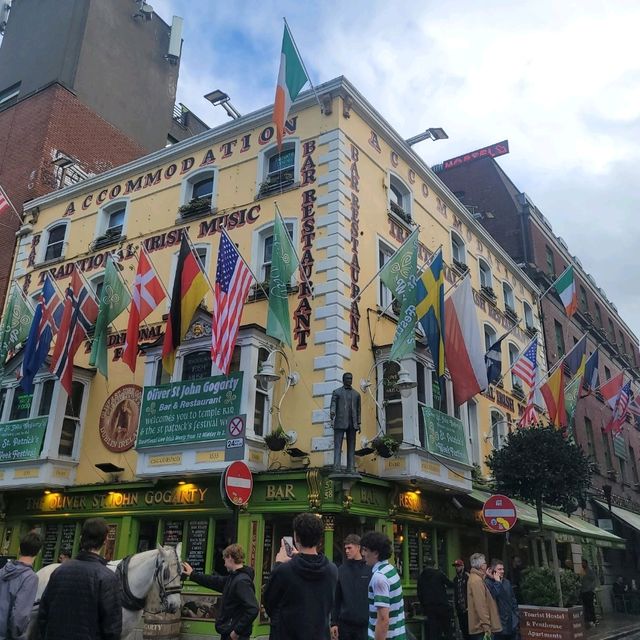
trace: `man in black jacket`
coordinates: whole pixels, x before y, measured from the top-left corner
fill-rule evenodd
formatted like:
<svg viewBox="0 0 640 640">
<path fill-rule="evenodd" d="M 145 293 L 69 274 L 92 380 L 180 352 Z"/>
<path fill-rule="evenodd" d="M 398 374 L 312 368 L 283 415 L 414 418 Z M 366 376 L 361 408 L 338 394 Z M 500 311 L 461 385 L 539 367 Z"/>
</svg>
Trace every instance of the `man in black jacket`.
<svg viewBox="0 0 640 640">
<path fill-rule="evenodd" d="M 257 616 L 259 610 L 253 582 L 254 576 L 253 568 L 244 566 L 244 553 L 242 547 L 237 544 L 231 544 L 223 550 L 223 558 L 225 567 L 230 574 L 226 576 L 214 575 L 206 575 L 195 572 L 189 563 L 183 561 L 183 572 L 193 581 L 205 587 L 222 593 L 222 601 L 220 613 L 215 623 L 216 630 L 221 636 L 221 640 L 248 640 L 251 634 L 253 622 Z"/>
<path fill-rule="evenodd" d="M 80 544 L 80 551 L 75 559 L 67 561 L 53 572 L 40 602 L 37 621 L 41 640 L 120 640 L 122 625 L 121 587 L 117 575 L 106 567 L 106 560 L 99 555 L 99 551 L 106 541 L 108 530 L 106 521 L 101 518 L 94 518 L 86 521 L 83 526 Z"/>
<path fill-rule="evenodd" d="M 321 518 L 311 513 L 301 513 L 294 518 L 293 527 L 295 548 L 290 557 L 283 540 L 263 596 L 264 607 L 272 622 L 272 636 L 282 640 L 330 640 L 330 619 L 337 580 L 337 568 L 318 550 L 323 534 L 323 524 Z M 274 620 L 277 628 L 273 628 Z"/>
<path fill-rule="evenodd" d="M 333 640 L 367 640 L 368 630 L 368 586 L 371 579 L 371 569 L 362 558 L 360 550 L 360 537 L 355 534 L 348 534 L 344 540 L 345 560 L 338 570 L 338 584 L 336 590 L 332 618 L 331 635 Z"/>
<path fill-rule="evenodd" d="M 451 636 L 451 612 L 446 588 L 453 588 L 453 583 L 437 568 L 431 566 L 424 569 L 418 578 L 417 589 L 418 597 L 424 613 L 427 617 L 428 640 L 448 640 Z"/>
<path fill-rule="evenodd" d="M 460 630 L 463 640 L 469 640 L 468 622 L 467 586 L 469 575 L 465 570 L 464 561 L 461 559 L 456 559 L 453 564 L 457 575 L 453 578 L 454 590 L 454 602 Z"/>
</svg>

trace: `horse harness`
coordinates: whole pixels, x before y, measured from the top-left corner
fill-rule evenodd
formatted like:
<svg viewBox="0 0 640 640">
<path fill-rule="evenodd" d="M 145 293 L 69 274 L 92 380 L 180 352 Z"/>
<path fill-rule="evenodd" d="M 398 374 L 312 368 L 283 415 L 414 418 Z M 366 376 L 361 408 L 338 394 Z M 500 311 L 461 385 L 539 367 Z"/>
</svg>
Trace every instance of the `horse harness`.
<svg viewBox="0 0 640 640">
<path fill-rule="evenodd" d="M 180 593 L 182 589 L 181 579 L 181 574 L 179 571 L 172 579 L 171 576 L 170 566 L 166 566 L 160 553 L 159 552 L 156 564 L 153 579 L 158 586 L 159 596 L 162 607 L 161 611 L 165 611 L 168 609 L 168 596 L 176 593 Z M 160 611 L 152 612 L 145 609 L 146 597 L 142 598 L 136 597 L 132 592 L 129 586 L 128 575 L 129 565 L 133 555 L 128 555 L 120 562 L 116 568 L 116 574 L 119 578 L 122 589 L 122 607 L 131 611 L 140 611 L 144 609 L 150 613 L 159 613 Z M 176 556 L 177 567 L 180 567 L 180 562 L 175 549 L 173 551 Z M 177 580 L 178 584 L 172 584 Z"/>
</svg>

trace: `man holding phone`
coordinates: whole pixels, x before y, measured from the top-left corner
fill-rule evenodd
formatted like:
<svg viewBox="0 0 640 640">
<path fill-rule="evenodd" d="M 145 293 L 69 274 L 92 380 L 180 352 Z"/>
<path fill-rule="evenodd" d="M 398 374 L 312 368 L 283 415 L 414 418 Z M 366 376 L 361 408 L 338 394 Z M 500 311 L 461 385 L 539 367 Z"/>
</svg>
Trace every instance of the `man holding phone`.
<svg viewBox="0 0 640 640">
<path fill-rule="evenodd" d="M 337 581 L 337 568 L 318 549 L 324 533 L 322 518 L 310 513 L 296 515 L 293 522 L 293 548 L 288 537 L 284 537 L 269 579 L 264 590 L 263 601 L 265 610 L 272 621 L 272 633 L 270 637 L 276 637 L 280 640 L 330 640 L 330 618 Z"/>
</svg>

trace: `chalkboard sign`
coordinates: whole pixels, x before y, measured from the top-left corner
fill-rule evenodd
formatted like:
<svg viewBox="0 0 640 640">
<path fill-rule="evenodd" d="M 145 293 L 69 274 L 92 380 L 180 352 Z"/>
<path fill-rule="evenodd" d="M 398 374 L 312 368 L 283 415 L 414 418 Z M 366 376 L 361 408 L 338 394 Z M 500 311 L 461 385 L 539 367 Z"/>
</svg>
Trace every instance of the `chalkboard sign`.
<svg viewBox="0 0 640 640">
<path fill-rule="evenodd" d="M 422 561 L 423 567 L 433 566 L 434 560 L 433 535 L 433 531 L 431 530 L 427 532 L 427 538 L 422 540 Z"/>
<path fill-rule="evenodd" d="M 175 547 L 178 543 L 182 541 L 183 535 L 183 528 L 184 522 L 181 520 L 169 520 L 164 523 L 163 545 L 167 545 Z"/>
<path fill-rule="evenodd" d="M 193 567 L 194 571 L 202 573 L 205 571 L 205 565 L 207 546 L 207 541 L 209 524 L 207 520 L 192 520 L 188 522 L 187 541 L 187 550 L 186 559 L 189 564 Z"/>
<path fill-rule="evenodd" d="M 446 538 L 441 532 L 438 537 L 438 561 L 439 569 L 445 573 L 447 573 L 447 569 L 448 569 L 446 561 L 447 555 Z"/>
<path fill-rule="evenodd" d="M 419 550 L 420 530 L 416 527 L 409 527 L 408 548 L 409 546 L 409 574 L 411 579 L 417 579 L 420 571 L 419 560 Z"/>
<path fill-rule="evenodd" d="M 56 562 L 57 562 L 56 551 L 60 526 L 58 525 L 47 525 L 45 528 L 44 538 L 42 550 L 42 558 L 43 566 Z"/>
<path fill-rule="evenodd" d="M 60 552 L 64 549 L 69 550 L 67 551 L 72 552 L 74 544 L 76 528 L 76 523 L 65 523 L 62 525 L 62 529 L 60 541 Z"/>
<path fill-rule="evenodd" d="M 403 563 L 402 546 L 402 542 L 394 542 L 393 548 L 394 550 L 394 564 L 401 578 L 403 574 Z"/>
</svg>

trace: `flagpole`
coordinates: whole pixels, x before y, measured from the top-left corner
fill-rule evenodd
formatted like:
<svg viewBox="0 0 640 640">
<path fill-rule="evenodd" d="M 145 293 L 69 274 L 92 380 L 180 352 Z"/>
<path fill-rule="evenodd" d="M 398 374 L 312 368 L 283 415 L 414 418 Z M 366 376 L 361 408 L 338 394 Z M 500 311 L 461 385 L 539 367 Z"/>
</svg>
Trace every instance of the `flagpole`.
<svg viewBox="0 0 640 640">
<path fill-rule="evenodd" d="M 363 293 L 375 280 L 386 266 L 385 262 L 376 273 L 367 283 L 363 288 L 361 288 L 356 296 L 350 300 L 351 303 L 358 301 L 361 297 Z M 410 240 L 414 233 L 418 233 L 420 228 L 418 225 L 411 233 L 407 238 L 394 253 L 390 258 L 391 259 L 400 251 L 405 244 Z"/>
<path fill-rule="evenodd" d="M 23 300 L 32 313 L 34 312 L 34 309 L 29 300 L 26 296 L 24 292 L 15 278 L 13 278 L 12 283 L 17 287 L 20 294 Z"/>
<path fill-rule="evenodd" d="M 311 77 L 307 69 L 296 43 L 291 30 L 285 17 L 283 17 L 285 27 L 289 32 L 290 37 L 296 52 L 304 70 L 311 88 L 323 113 L 323 106 L 316 91 L 315 87 L 312 82 Z"/>
<path fill-rule="evenodd" d="M 149 253 L 146 249 L 144 245 L 144 241 L 141 241 L 139 247 L 145 254 L 149 263 L 153 269 L 162 288 L 169 302 L 171 301 L 171 297 L 168 291 L 159 275 L 159 273 L 152 260 Z"/>
<path fill-rule="evenodd" d="M 315 299 L 313 286 L 308 279 L 302 268 L 302 263 L 298 255 L 293 241 L 291 241 L 291 245 L 297 260 L 298 260 L 298 271 L 301 272 L 304 279 L 311 293 L 312 300 Z M 280 218 L 286 232 L 286 226 L 283 218 L 278 206 L 277 201 L 274 201 L 275 206 L 276 210 L 276 213 Z"/>
<path fill-rule="evenodd" d="M 562 272 L 544 292 L 538 297 L 538 301 L 541 301 L 544 296 L 553 288 L 554 288 L 556 284 L 564 275 L 569 269 L 573 267 L 573 264 L 569 264 L 566 269 Z"/>
<path fill-rule="evenodd" d="M 267 299 L 269 299 L 269 295 L 260 282 L 254 273 L 250 266 L 243 257 L 239 250 L 238 251 L 237 246 L 230 237 L 226 231 L 226 230 L 223 226 L 221 229 L 222 234 L 226 237 L 229 242 L 236 246 L 236 250 L 241 260 L 252 276 L 257 285 L 261 290 L 264 294 Z"/>
<path fill-rule="evenodd" d="M 537 332 L 520 352 L 514 361 L 494 384 L 495 387 L 501 382 L 512 369 L 525 352 L 527 351 L 537 337 Z M 535 389 L 535 383 L 534 386 Z"/>
<path fill-rule="evenodd" d="M 118 275 L 121 281 L 128 293 L 130 297 L 130 301 L 125 310 L 130 309 L 133 303 L 133 293 L 131 289 L 130 289 L 126 280 L 123 276 L 121 272 L 119 267 L 119 263 L 114 260 L 113 261 L 118 271 Z M 146 321 L 146 319 L 141 320 L 147 328 L 150 329 L 150 325 Z M 136 255 L 137 262 L 139 263 L 139 259 L 134 250 L 134 255 Z"/>
<path fill-rule="evenodd" d="M 0 195 L 2 195 L 6 200 L 10 208 L 13 212 L 15 216 L 22 225 L 23 221 L 18 213 L 12 202 L 2 187 L 1 185 L 0 187 Z"/>
<path fill-rule="evenodd" d="M 586 340 L 587 334 L 585 333 L 581 339 L 565 354 L 557 361 L 554 364 L 550 369 L 548 369 L 546 378 L 544 380 L 545 383 L 549 378 L 555 371 L 566 359 L 579 345 L 583 338 Z M 585 344 L 585 355 L 586 353 L 586 342 Z"/>
<path fill-rule="evenodd" d="M 215 288 L 206 272 L 204 265 L 202 265 L 196 251 L 195 247 L 190 238 L 187 227 L 183 231 L 192 252 L 199 265 L 200 269 L 204 276 L 210 288 L 212 295 L 215 291 Z"/>
</svg>

